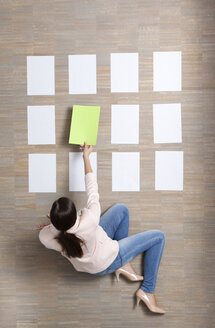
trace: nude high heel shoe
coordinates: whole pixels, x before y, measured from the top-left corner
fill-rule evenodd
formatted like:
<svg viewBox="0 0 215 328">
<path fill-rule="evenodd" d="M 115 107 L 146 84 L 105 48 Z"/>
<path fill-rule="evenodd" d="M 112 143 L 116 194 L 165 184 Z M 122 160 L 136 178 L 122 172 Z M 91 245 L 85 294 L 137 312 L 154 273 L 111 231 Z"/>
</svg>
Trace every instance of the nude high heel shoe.
<svg viewBox="0 0 215 328">
<path fill-rule="evenodd" d="M 154 294 L 144 292 L 142 289 L 139 289 L 136 293 L 137 300 L 137 304 L 138 306 L 141 300 L 142 300 L 146 306 L 147 306 L 150 311 L 156 313 L 160 314 L 164 314 L 166 311 L 161 308 L 159 308 L 156 301 L 155 296 Z"/>
<path fill-rule="evenodd" d="M 121 274 L 125 276 L 125 277 L 131 281 L 141 281 L 143 280 L 143 276 L 141 276 L 137 274 L 136 273 L 130 263 L 128 263 L 126 264 L 120 268 L 115 271 L 115 276 L 116 274 L 117 281 L 119 281 L 119 275 Z"/>
</svg>

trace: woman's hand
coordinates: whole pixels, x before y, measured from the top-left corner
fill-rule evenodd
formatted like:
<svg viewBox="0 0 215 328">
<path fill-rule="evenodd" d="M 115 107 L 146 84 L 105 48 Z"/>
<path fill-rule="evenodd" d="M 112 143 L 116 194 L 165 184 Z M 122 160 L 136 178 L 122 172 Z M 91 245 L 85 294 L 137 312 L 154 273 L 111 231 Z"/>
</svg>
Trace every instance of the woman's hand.
<svg viewBox="0 0 215 328">
<path fill-rule="evenodd" d="M 80 148 L 83 152 L 83 157 L 89 157 L 89 156 L 93 149 L 92 145 L 87 145 L 87 143 L 85 140 L 84 145 L 80 145 Z"/>
<path fill-rule="evenodd" d="M 88 172 L 93 172 L 91 166 L 89 156 L 93 149 L 92 145 L 87 145 L 86 141 L 85 140 L 84 145 L 80 145 L 80 148 L 83 152 L 83 158 L 84 162 L 85 174 L 90 173 Z"/>
<path fill-rule="evenodd" d="M 40 225 L 39 225 L 37 229 L 39 230 L 45 227 L 46 226 L 51 224 L 51 222 L 46 222 L 48 223 L 43 223 Z"/>
<path fill-rule="evenodd" d="M 50 221 L 46 223 L 41 223 L 43 224 L 39 225 L 37 229 L 39 230 L 48 225 L 52 223 Z M 48 212 L 47 217 L 50 218 L 50 213 L 49 214 Z"/>
</svg>

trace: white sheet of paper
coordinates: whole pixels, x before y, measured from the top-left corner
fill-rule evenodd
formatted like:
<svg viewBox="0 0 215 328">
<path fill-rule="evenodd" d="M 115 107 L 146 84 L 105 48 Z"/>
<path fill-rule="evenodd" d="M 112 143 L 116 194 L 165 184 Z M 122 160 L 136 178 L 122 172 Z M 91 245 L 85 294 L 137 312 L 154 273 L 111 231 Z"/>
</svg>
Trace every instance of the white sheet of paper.
<svg viewBox="0 0 215 328">
<path fill-rule="evenodd" d="M 55 63 L 54 56 L 27 56 L 27 94 L 30 95 L 54 95 L 55 93 Z"/>
<path fill-rule="evenodd" d="M 112 191 L 139 191 L 140 189 L 140 156 L 139 152 L 113 152 L 112 155 Z"/>
<path fill-rule="evenodd" d="M 139 105 L 112 105 L 111 112 L 111 143 L 114 144 L 138 144 L 139 142 Z"/>
<path fill-rule="evenodd" d="M 139 90 L 139 80 L 138 53 L 111 53 L 111 92 L 138 92 Z"/>
<path fill-rule="evenodd" d="M 179 103 L 174 103 L 170 104 L 154 104 L 153 107 L 153 117 L 154 139 L 154 143 L 181 143 L 182 141 L 182 137 L 181 114 L 181 104 Z"/>
<path fill-rule="evenodd" d="M 154 52 L 153 55 L 153 81 L 154 91 L 181 91 L 182 88 L 181 83 L 181 52 Z"/>
<path fill-rule="evenodd" d="M 96 73 L 96 55 L 70 55 L 68 56 L 69 66 L 69 94 L 96 94 L 97 92 Z"/>
<path fill-rule="evenodd" d="M 56 192 L 56 154 L 29 154 L 29 192 Z"/>
<path fill-rule="evenodd" d="M 55 144 L 55 106 L 28 106 L 28 143 L 29 145 L 50 144 Z"/>
<path fill-rule="evenodd" d="M 155 190 L 170 190 L 175 191 L 173 190 L 179 191 L 183 190 L 183 151 L 156 151 L 155 154 Z"/>
<path fill-rule="evenodd" d="M 84 168 L 83 153 L 81 152 L 70 152 L 69 155 L 69 191 L 85 191 L 85 179 L 84 181 L 85 173 Z M 97 176 L 97 153 L 93 151 L 90 155 L 90 160 L 92 169 L 95 175 Z"/>
</svg>

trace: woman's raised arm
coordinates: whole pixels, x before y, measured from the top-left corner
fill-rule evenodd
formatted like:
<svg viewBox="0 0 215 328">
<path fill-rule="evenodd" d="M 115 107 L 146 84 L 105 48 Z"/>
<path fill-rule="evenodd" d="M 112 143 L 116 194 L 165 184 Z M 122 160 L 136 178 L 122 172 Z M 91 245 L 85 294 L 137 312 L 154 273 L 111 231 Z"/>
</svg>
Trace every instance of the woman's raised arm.
<svg viewBox="0 0 215 328">
<path fill-rule="evenodd" d="M 87 145 L 86 141 L 84 144 L 85 145 L 80 145 L 80 149 L 83 150 L 84 167 L 85 169 L 85 176 L 88 173 L 93 172 L 92 169 L 89 157 L 91 152 L 92 152 L 93 148 L 91 144 L 91 146 Z"/>
<path fill-rule="evenodd" d="M 80 146 L 80 149 L 83 150 L 83 155 L 85 171 L 85 183 L 87 195 L 87 209 L 91 212 L 93 217 L 97 224 L 98 223 L 99 223 L 101 211 L 101 208 L 99 200 L 98 185 L 97 183 L 95 174 L 93 172 L 90 161 L 89 157 L 91 152 L 92 152 L 92 146 L 87 145 L 86 141 L 84 144 Z"/>
</svg>

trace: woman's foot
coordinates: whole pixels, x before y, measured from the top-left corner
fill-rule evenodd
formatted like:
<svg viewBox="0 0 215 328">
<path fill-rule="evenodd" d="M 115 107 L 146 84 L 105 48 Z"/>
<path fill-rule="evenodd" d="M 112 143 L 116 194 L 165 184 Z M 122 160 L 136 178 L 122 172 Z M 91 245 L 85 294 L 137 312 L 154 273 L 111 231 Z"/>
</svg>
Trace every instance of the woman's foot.
<svg viewBox="0 0 215 328">
<path fill-rule="evenodd" d="M 115 271 L 115 274 L 118 281 L 119 281 L 119 275 L 121 274 L 123 275 L 131 281 L 141 281 L 143 280 L 143 276 L 138 275 L 134 270 L 130 263 L 126 263 L 125 265 Z"/>
<path fill-rule="evenodd" d="M 141 300 L 143 301 L 150 311 L 155 313 L 164 314 L 165 312 L 166 311 L 159 307 L 158 306 L 156 300 L 155 295 L 151 293 L 147 293 L 145 292 L 141 289 L 140 289 L 136 292 L 137 302 L 137 306 Z"/>
</svg>

